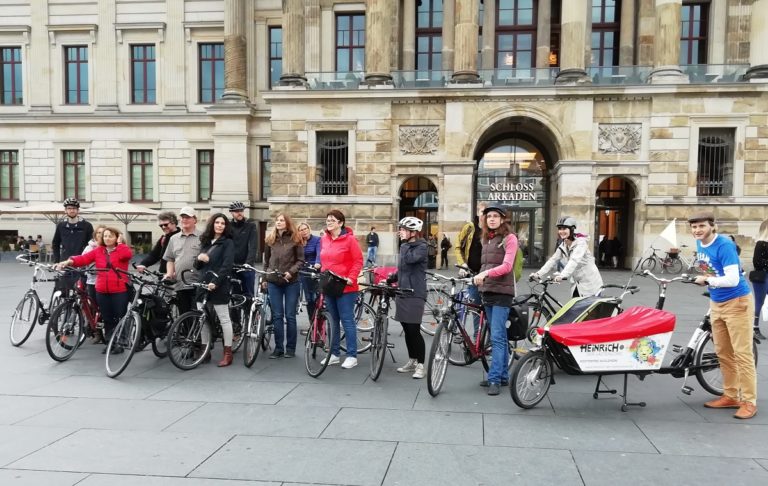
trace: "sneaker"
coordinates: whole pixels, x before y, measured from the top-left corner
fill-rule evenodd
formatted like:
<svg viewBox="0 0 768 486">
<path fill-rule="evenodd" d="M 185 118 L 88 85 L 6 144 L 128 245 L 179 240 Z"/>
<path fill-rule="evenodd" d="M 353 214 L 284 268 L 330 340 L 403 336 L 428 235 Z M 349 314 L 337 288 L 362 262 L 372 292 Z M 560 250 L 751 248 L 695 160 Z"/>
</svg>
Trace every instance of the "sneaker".
<svg viewBox="0 0 768 486">
<path fill-rule="evenodd" d="M 328 355 L 325 359 L 321 361 L 321 364 L 325 364 L 325 361 L 328 360 L 328 366 L 337 364 L 340 362 L 340 358 L 338 356 L 334 355 L 330 354 L 332 355 Z"/>
<path fill-rule="evenodd" d="M 727 408 L 739 408 L 742 406 L 742 402 L 732 398 L 724 396 L 722 396 L 716 399 L 705 403 L 703 407 L 710 408 L 718 409 Z"/>
<path fill-rule="evenodd" d="M 295 351 L 289 350 L 288 350 L 284 353 L 283 357 L 286 358 L 295 358 Z"/>
<path fill-rule="evenodd" d="M 760 340 L 763 341 L 767 339 L 765 335 L 762 334 L 758 326 L 757 328 L 754 328 L 754 337 L 755 337 Z"/>
<path fill-rule="evenodd" d="M 486 380 L 482 380 L 479 385 L 482 387 L 487 387 L 489 386 L 489 382 Z M 507 380 L 501 380 L 501 386 L 505 386 L 505 387 L 509 385 L 509 381 Z"/>
<path fill-rule="evenodd" d="M 425 377 L 426 375 L 426 371 L 423 364 L 422 363 L 418 363 L 415 368 L 415 371 L 412 376 L 413 379 L 421 379 Z"/>
<path fill-rule="evenodd" d="M 284 352 L 280 350 L 274 350 L 269 357 L 269 359 L 278 359 L 284 356 Z"/>
<path fill-rule="evenodd" d="M 491 396 L 495 396 L 500 394 L 500 385 L 496 383 L 489 383 L 487 394 Z"/>
<path fill-rule="evenodd" d="M 415 371 L 416 370 L 417 360 L 415 359 L 409 359 L 407 363 L 401 367 L 396 369 L 398 373 L 411 373 Z"/>
<path fill-rule="evenodd" d="M 753 417 L 757 414 L 757 409 L 756 405 L 745 401 L 741 405 L 737 412 L 734 414 L 734 418 L 741 419 L 749 419 Z"/>
<path fill-rule="evenodd" d="M 341 367 L 345 369 L 350 369 L 355 367 L 358 365 L 358 361 L 356 357 L 347 357 Z"/>
</svg>

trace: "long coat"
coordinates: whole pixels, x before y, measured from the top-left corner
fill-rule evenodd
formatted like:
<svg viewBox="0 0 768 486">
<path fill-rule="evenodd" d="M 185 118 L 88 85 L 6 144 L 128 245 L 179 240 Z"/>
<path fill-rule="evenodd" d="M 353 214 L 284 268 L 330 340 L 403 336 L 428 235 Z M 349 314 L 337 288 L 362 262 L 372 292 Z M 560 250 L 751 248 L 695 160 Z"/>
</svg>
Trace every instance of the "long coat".
<svg viewBox="0 0 768 486">
<path fill-rule="evenodd" d="M 216 289 L 208 294 L 208 303 L 215 305 L 229 304 L 231 286 L 230 277 L 234 263 L 234 244 L 232 239 L 227 237 L 222 237 L 211 243 L 201 248 L 201 253 L 207 253 L 210 260 L 206 263 L 196 259 L 194 265 L 196 272 L 200 274 L 201 281 L 216 284 Z M 197 291 L 197 300 L 202 301 L 205 291 L 201 289 Z M 209 271 L 216 273 L 218 277 L 214 278 L 210 275 L 205 275 Z"/>
<path fill-rule="evenodd" d="M 401 245 L 397 270 L 397 277 L 398 287 L 405 289 L 414 289 L 413 294 L 405 296 L 398 296 L 395 301 L 396 305 L 395 320 L 408 323 L 421 323 L 426 299 L 426 272 L 428 260 L 428 253 L 426 240 L 418 239 L 412 242 L 406 242 Z"/>
<path fill-rule="evenodd" d="M 537 273 L 544 275 L 553 269 L 559 261 L 564 267 L 560 274 L 565 279 L 572 278 L 572 286 L 577 288 L 580 296 L 589 296 L 594 295 L 602 289 L 603 281 L 592 254 L 588 248 L 588 240 L 583 237 L 577 237 L 569 248 L 564 242 L 559 245 L 553 254 Z"/>
</svg>

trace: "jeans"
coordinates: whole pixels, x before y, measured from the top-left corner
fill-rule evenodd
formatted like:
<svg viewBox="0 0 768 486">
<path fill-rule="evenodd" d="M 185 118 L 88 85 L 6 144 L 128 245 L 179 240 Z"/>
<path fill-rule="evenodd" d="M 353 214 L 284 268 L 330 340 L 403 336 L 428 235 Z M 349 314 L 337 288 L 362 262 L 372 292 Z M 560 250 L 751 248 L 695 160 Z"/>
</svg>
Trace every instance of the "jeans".
<svg viewBox="0 0 768 486">
<path fill-rule="evenodd" d="M 333 334 L 331 350 L 331 354 L 335 356 L 340 356 L 340 321 L 343 326 L 345 331 L 347 352 L 347 357 L 357 357 L 357 349 L 356 324 L 354 316 L 354 306 L 359 292 L 350 292 L 344 294 L 340 297 L 335 297 L 325 296 L 325 304 L 332 320 Z"/>
<path fill-rule="evenodd" d="M 753 332 L 752 323 L 754 308 L 754 301 L 751 294 L 719 303 L 710 301 L 712 334 L 716 353 L 718 357 L 723 378 L 724 397 L 756 404 L 756 393 L 757 389 L 756 374 L 753 352 Z"/>
<path fill-rule="evenodd" d="M 296 281 L 282 286 L 272 283 L 268 283 L 267 289 L 272 312 L 272 324 L 274 328 L 275 342 L 275 351 L 289 351 L 294 352 L 296 348 L 297 336 L 297 321 L 296 317 L 300 288 L 300 282 Z M 287 337 L 285 336 L 284 321 L 287 328 Z"/>
<path fill-rule="evenodd" d="M 760 320 L 760 311 L 765 301 L 768 290 L 768 276 L 763 282 L 752 282 L 755 299 L 754 323 L 754 327 L 758 327 Z"/>
<path fill-rule="evenodd" d="M 300 279 L 301 287 L 304 293 L 305 298 L 307 307 L 308 315 L 308 320 L 311 322 L 313 318 L 316 304 L 317 296 L 312 290 L 314 285 L 314 282 L 312 278 L 307 276 L 301 276 Z"/>
<path fill-rule="evenodd" d="M 99 308 L 104 324 L 104 334 L 107 341 L 111 338 L 113 332 L 121 318 L 125 315 L 128 304 L 128 292 L 114 293 L 101 293 L 97 292 L 96 296 Z"/>
<path fill-rule="evenodd" d="M 242 288 L 244 294 L 248 299 L 252 299 L 254 297 L 255 277 L 255 272 L 251 271 L 245 271 L 241 272 L 238 272 L 234 275 L 240 280 Z"/>
<path fill-rule="evenodd" d="M 492 358 L 490 367 L 487 377 L 487 382 L 492 383 L 499 384 L 503 381 L 509 381 L 509 370 L 507 365 L 509 360 L 509 346 L 507 337 L 506 324 L 510 309 L 503 306 L 485 306 L 486 318 L 490 326 L 490 334 L 492 349 Z"/>
<path fill-rule="evenodd" d="M 366 260 L 366 264 L 371 263 L 371 264 L 375 264 L 377 252 L 377 248 L 378 247 L 374 246 L 372 247 L 368 247 L 367 252 Z"/>
</svg>

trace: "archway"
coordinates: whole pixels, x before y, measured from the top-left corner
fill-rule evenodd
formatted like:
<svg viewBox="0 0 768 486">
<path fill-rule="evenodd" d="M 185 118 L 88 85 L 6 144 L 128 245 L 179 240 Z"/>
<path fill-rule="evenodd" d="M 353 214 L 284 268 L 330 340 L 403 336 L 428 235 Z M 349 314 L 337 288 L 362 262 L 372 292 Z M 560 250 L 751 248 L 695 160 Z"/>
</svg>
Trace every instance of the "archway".
<svg viewBox="0 0 768 486">
<path fill-rule="evenodd" d="M 630 233 L 634 223 L 634 206 L 635 190 L 631 183 L 623 177 L 611 177 L 604 180 L 596 189 L 594 251 L 595 257 L 599 266 L 610 268 L 625 268 L 626 256 L 632 254 L 632 245 L 633 239 Z"/>
<path fill-rule="evenodd" d="M 438 231 L 438 195 L 436 187 L 427 177 L 411 177 L 405 181 L 401 187 L 399 197 L 400 195 L 399 219 L 408 216 L 413 216 L 421 219 L 424 223 L 423 233 L 425 238 L 429 235 L 437 235 Z"/>
</svg>

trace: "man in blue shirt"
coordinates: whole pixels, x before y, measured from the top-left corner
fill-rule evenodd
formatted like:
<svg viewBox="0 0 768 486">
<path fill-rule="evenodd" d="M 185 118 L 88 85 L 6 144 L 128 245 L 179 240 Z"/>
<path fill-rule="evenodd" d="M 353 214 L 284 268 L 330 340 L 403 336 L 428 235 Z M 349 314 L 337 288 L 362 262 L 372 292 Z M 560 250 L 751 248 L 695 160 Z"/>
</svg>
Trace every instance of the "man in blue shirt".
<svg viewBox="0 0 768 486">
<path fill-rule="evenodd" d="M 696 277 L 696 284 L 709 286 L 712 331 L 713 339 L 723 378 L 724 393 L 720 398 L 705 403 L 704 407 L 738 409 L 733 417 L 741 419 L 749 419 L 757 414 L 756 397 L 757 390 L 755 365 L 752 347 L 753 338 L 752 319 L 754 312 L 754 302 L 749 285 L 741 272 L 736 246 L 729 238 L 716 234 L 714 214 L 706 211 L 693 214 L 688 220 L 693 235 L 697 242 L 697 264 L 699 269 L 704 274 Z"/>
</svg>

